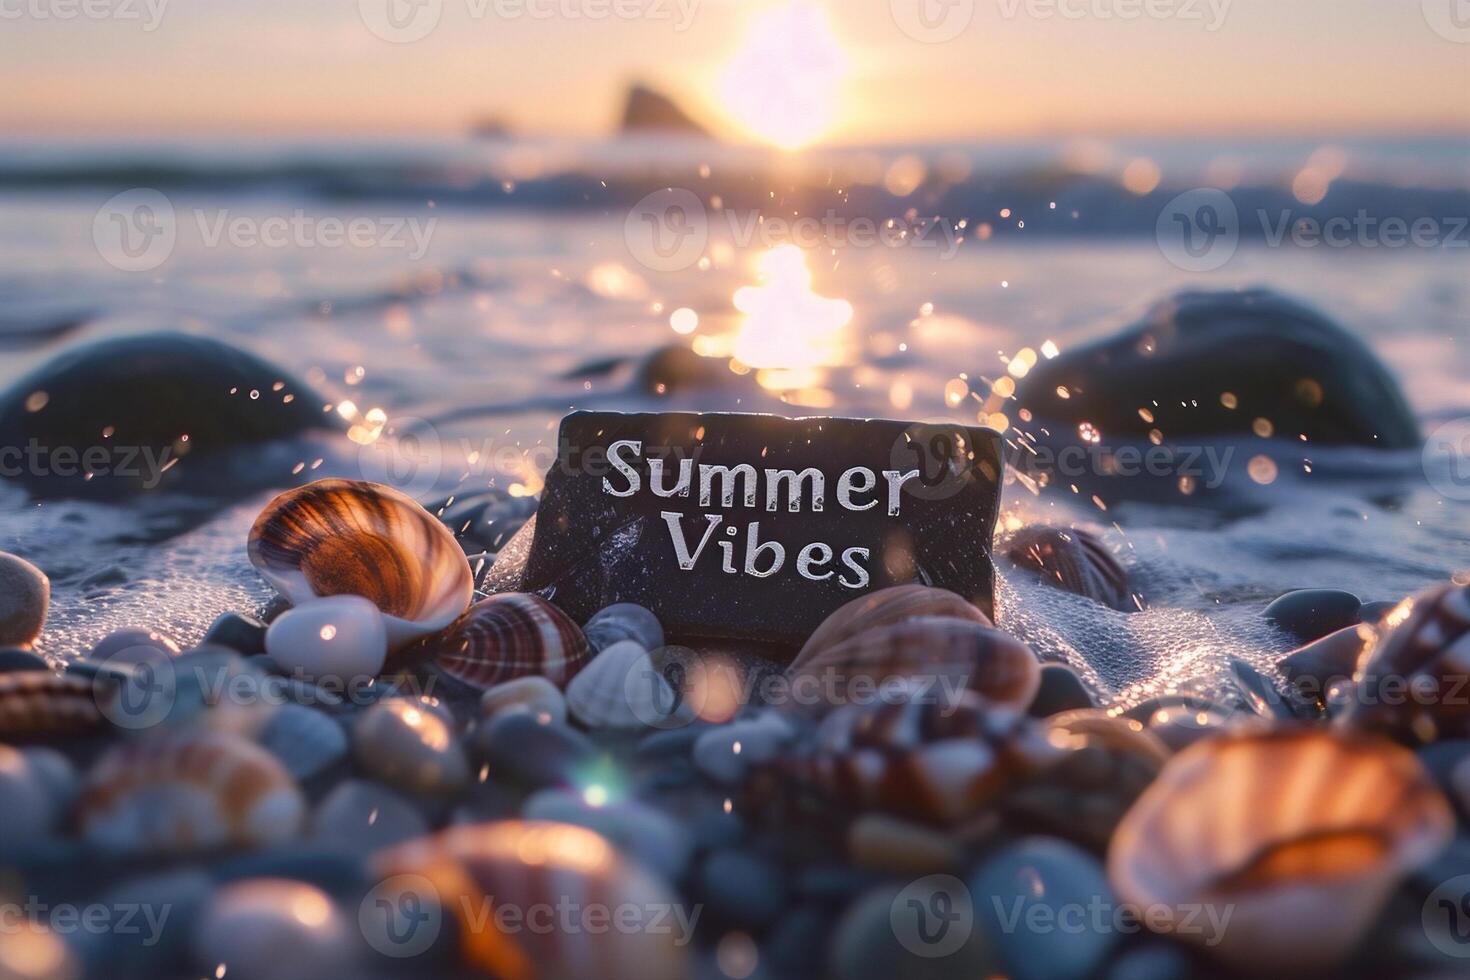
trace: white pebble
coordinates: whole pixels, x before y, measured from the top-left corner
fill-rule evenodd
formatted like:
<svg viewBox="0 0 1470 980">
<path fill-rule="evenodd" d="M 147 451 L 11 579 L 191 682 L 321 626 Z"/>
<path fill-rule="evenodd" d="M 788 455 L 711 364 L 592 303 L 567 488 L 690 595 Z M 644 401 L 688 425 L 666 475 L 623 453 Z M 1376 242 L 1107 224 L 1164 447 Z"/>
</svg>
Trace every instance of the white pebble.
<svg viewBox="0 0 1470 980">
<path fill-rule="evenodd" d="M 284 612 L 271 624 L 266 637 L 266 651 L 279 666 L 288 671 L 300 673 L 311 680 L 333 680 L 345 683 L 358 678 L 377 676 L 383 668 L 387 653 L 387 636 L 382 614 L 372 602 L 362 597 L 341 595 L 311 601 Z"/>
</svg>

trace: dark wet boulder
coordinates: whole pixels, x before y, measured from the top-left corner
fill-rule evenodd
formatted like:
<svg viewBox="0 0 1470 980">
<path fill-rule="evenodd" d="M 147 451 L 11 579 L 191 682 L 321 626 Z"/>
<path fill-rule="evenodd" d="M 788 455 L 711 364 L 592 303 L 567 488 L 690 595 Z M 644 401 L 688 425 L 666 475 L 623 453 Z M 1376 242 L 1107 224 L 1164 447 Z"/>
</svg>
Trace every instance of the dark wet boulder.
<svg viewBox="0 0 1470 980">
<path fill-rule="evenodd" d="M 0 446 L 6 453 L 4 476 L 21 482 L 37 496 L 122 496 L 180 479 L 172 470 L 185 470 L 226 488 L 239 484 L 232 462 L 247 455 L 238 451 L 318 429 L 341 428 L 341 419 L 325 410 L 325 400 L 281 369 L 256 356 L 215 339 L 174 333 L 156 333 L 97 341 L 65 351 L 10 385 L 0 396 Z M 210 465 L 184 465 L 207 459 Z M 179 464 L 163 470 L 171 459 Z"/>
<path fill-rule="evenodd" d="M 1140 321 L 1119 333 L 1039 362 L 1026 377 L 1017 398 L 1033 417 L 1028 429 L 1047 429 L 1055 436 L 1077 436 L 1081 426 L 1104 440 L 1148 441 L 1154 429 L 1167 441 L 1247 437 L 1272 433 L 1293 441 L 1304 435 L 1311 444 L 1407 449 L 1420 446 L 1419 428 L 1395 380 L 1364 343 L 1317 311 L 1272 291 L 1184 292 L 1154 305 Z"/>
</svg>

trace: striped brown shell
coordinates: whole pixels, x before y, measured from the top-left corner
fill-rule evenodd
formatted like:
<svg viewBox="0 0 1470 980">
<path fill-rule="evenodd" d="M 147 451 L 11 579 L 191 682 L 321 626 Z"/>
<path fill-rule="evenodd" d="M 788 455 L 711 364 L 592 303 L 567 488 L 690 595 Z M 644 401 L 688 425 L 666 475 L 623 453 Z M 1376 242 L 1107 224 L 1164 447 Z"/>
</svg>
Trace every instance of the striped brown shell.
<svg viewBox="0 0 1470 980">
<path fill-rule="evenodd" d="M 1121 822 L 1109 848 L 1109 876 L 1121 901 L 1152 910 L 1148 926 L 1202 944 L 1245 976 L 1280 976 L 1324 969 L 1356 947 L 1403 875 L 1436 855 L 1453 836 L 1454 818 L 1446 800 L 1412 753 L 1385 740 L 1352 732 L 1305 728 L 1221 733 L 1174 756 Z M 1234 911 L 1221 935 L 1210 935 L 1197 928 L 1200 907 Z"/>
<path fill-rule="evenodd" d="M 539 674 L 562 688 L 585 666 L 591 655 L 589 644 L 577 624 L 552 603 L 534 594 L 506 593 L 480 601 L 440 635 L 428 641 L 434 662 L 442 672 L 480 691 L 519 677 Z"/>
<path fill-rule="evenodd" d="M 1470 586 L 1447 585 L 1431 589 L 1405 601 L 1385 618 L 1378 642 L 1359 659 L 1355 691 L 1339 719 L 1344 724 L 1380 731 L 1398 738 L 1428 742 L 1440 738 L 1470 738 Z"/>
<path fill-rule="evenodd" d="M 472 575 L 464 553 L 448 529 L 409 497 L 389 487 L 360 481 L 324 480 L 280 494 L 260 513 L 249 535 L 249 559 L 268 582 L 295 605 L 316 598 L 345 594 L 367 597 L 383 612 L 391 651 L 443 629 L 463 613 L 473 597 Z"/>
<path fill-rule="evenodd" d="M 860 700 L 875 687 L 914 682 L 927 684 L 936 690 L 972 689 L 994 705 L 1023 710 L 1032 702 L 1040 682 L 1040 664 L 1028 646 L 1000 631 L 970 620 L 941 617 L 919 617 L 865 631 L 818 652 L 803 663 L 788 668 L 787 675 L 793 693 L 818 691 L 822 698 L 793 698 L 793 704 L 811 714 L 823 714 L 840 704 Z"/>
<path fill-rule="evenodd" d="M 1020 713 L 992 706 L 972 691 L 964 691 L 954 700 L 920 694 L 915 688 L 907 698 L 840 707 L 821 722 L 814 749 L 806 755 L 777 761 L 773 768 L 787 793 L 816 793 L 837 816 L 879 811 L 939 826 L 956 826 L 988 810 L 1009 788 L 1055 762 L 1061 752 L 1047 741 L 1045 725 Z"/>
<path fill-rule="evenodd" d="M 687 950 L 679 941 L 674 894 L 660 879 L 620 856 L 607 840 L 591 830 L 562 823 L 512 820 L 456 827 L 379 853 L 372 864 L 387 886 L 420 887 L 430 895 L 404 896 L 435 901 L 458 922 L 463 965 L 479 973 L 510 980 L 579 980 L 597 976 L 646 980 L 678 980 L 688 974 Z M 556 910 L 571 908 L 573 926 L 582 921 L 583 910 L 602 909 L 657 916 L 614 928 L 566 928 Z M 496 911 L 509 908 L 525 916 L 519 928 L 498 929 Z M 550 910 L 550 929 L 542 925 L 542 910 Z"/>
<path fill-rule="evenodd" d="M 1118 611 L 1131 612 L 1139 609 L 1130 591 L 1127 572 L 1097 537 L 1084 530 L 1036 524 L 1014 532 L 1005 542 L 1005 555 L 1018 566 L 1036 572 L 1044 582 L 1066 591 L 1090 598 Z"/>
<path fill-rule="evenodd" d="M 38 670 L 0 674 L 0 740 L 17 741 L 86 734 L 107 728 L 107 722 L 98 705 L 99 684 L 110 687 L 107 682 Z"/>
<path fill-rule="evenodd" d="M 879 590 L 850 601 L 830 614 L 811 635 L 792 663 L 793 668 L 802 665 L 824 650 L 843 642 L 860 633 L 921 616 L 935 616 L 974 621 L 987 626 L 992 624 L 981 610 L 954 592 L 917 584 L 906 584 Z"/>
<path fill-rule="evenodd" d="M 117 745 L 99 758 L 88 775 L 77 808 L 79 828 L 87 840 L 106 849 L 130 853 L 184 853 L 221 848 L 274 844 L 297 834 L 306 816 L 306 803 L 294 780 L 272 754 L 242 737 L 221 732 L 202 731 L 140 738 Z"/>
</svg>

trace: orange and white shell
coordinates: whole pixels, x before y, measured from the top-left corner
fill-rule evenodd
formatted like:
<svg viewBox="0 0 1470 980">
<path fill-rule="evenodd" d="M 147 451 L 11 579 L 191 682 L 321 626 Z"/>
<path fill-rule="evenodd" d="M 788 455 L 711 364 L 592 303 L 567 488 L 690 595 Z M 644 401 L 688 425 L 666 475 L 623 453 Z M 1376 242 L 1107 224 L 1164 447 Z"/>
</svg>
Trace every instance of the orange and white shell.
<svg viewBox="0 0 1470 980">
<path fill-rule="evenodd" d="M 1449 842 L 1455 823 L 1448 803 L 1411 752 L 1376 737 L 1319 729 L 1224 732 L 1175 755 L 1125 816 L 1111 842 L 1108 861 L 1110 879 L 1121 900 L 1151 910 L 1151 924 L 1184 940 L 1201 943 L 1236 969 L 1256 976 L 1323 969 L 1355 947 L 1403 875 L 1432 858 Z M 1231 915 L 1219 936 L 1197 926 L 1210 918 Z"/>
<path fill-rule="evenodd" d="M 588 663 L 592 650 L 578 625 L 560 609 L 540 596 L 523 593 L 505 593 L 477 602 L 447 630 L 427 642 L 437 667 L 449 676 L 482 692 L 496 685 L 522 676 L 543 676 L 562 689 Z"/>
<path fill-rule="evenodd" d="M 675 895 L 662 880 L 621 856 L 605 838 L 588 829 L 561 823 L 512 820 L 456 827 L 379 853 L 373 868 L 389 882 L 425 880 L 438 904 L 458 921 L 464 965 L 503 980 L 582 980 L 589 977 L 637 977 L 641 980 L 681 980 L 689 971 Z M 631 928 L 579 929 L 584 911 L 597 909 L 658 917 L 657 921 L 645 918 Z M 515 927 L 500 928 L 497 910 L 507 910 L 515 916 Z M 572 916 L 570 929 L 559 918 L 568 907 Z"/>
<path fill-rule="evenodd" d="M 300 789 L 278 760 L 267 751 L 241 737 L 220 732 L 193 732 L 136 739 L 113 747 L 96 762 L 86 779 L 77 810 L 80 832 L 89 841 L 105 849 L 131 853 L 186 853 L 220 848 L 257 846 L 280 842 L 296 836 L 306 816 L 306 804 Z"/>
<path fill-rule="evenodd" d="M 37 670 L 0 674 L 0 741 L 21 741 L 93 732 L 108 726 L 99 705 L 99 697 L 104 698 L 110 693 L 111 685 L 76 676 Z"/>
<path fill-rule="evenodd" d="M 446 628 L 467 609 L 474 593 L 471 569 L 453 534 L 414 500 L 392 488 L 362 481 L 323 480 L 280 494 L 260 513 L 249 535 L 248 552 L 252 564 L 273 587 L 294 604 L 334 595 L 359 595 L 373 602 L 383 614 L 391 651 Z"/>
<path fill-rule="evenodd" d="M 916 682 L 930 685 L 934 691 L 973 690 L 993 706 L 1024 711 L 1034 698 L 1040 683 L 1040 664 L 1031 649 L 1010 635 L 972 620 L 922 616 L 865 631 L 822 650 L 786 671 L 793 694 L 803 694 L 796 702 L 815 715 L 870 694 L 874 688 Z M 805 695 L 812 691 L 821 692 L 822 701 Z"/>
<path fill-rule="evenodd" d="M 830 614 L 811 635 L 790 666 L 797 667 L 809 661 L 818 654 L 861 633 L 922 616 L 968 620 L 989 626 L 991 622 L 981 610 L 957 594 L 948 590 L 916 584 L 906 584 L 878 590 L 848 602 Z"/>
</svg>

